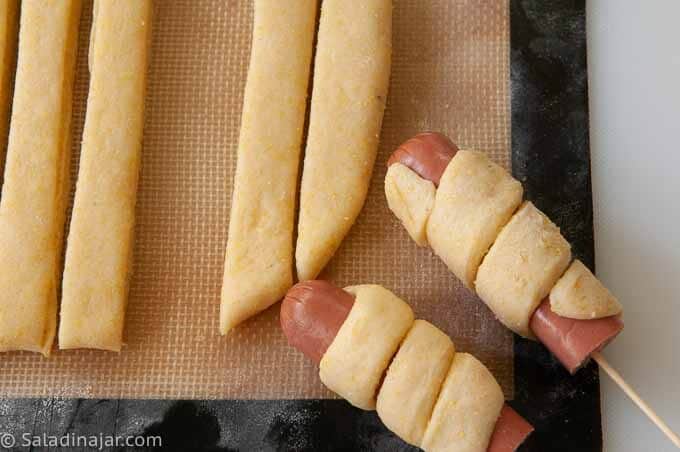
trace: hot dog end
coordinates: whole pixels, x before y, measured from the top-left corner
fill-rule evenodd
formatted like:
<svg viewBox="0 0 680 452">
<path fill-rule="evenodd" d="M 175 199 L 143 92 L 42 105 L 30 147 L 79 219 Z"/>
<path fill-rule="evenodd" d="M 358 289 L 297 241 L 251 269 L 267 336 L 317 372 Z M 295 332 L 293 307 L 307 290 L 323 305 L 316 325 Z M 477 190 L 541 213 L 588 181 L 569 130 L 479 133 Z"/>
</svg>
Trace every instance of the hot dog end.
<svg viewBox="0 0 680 452">
<path fill-rule="evenodd" d="M 354 303 L 354 296 L 338 287 L 323 280 L 312 280 L 296 284 L 288 291 L 281 305 L 280 318 L 281 326 L 288 340 L 289 344 L 302 352 L 309 358 L 318 364 L 345 321 Z"/>
<path fill-rule="evenodd" d="M 530 327 L 539 340 L 553 353 L 569 372 L 573 374 L 588 362 L 591 354 L 602 349 L 621 332 L 624 325 L 619 315 L 595 319 L 583 320 L 564 317 L 558 315 L 551 310 L 550 299 L 545 299 L 532 316 Z"/>
<path fill-rule="evenodd" d="M 417 135 L 401 145 L 392 155 L 388 161 L 388 166 L 398 162 L 411 169 L 424 179 L 431 181 L 438 186 L 440 179 L 450 160 L 454 157 L 458 149 L 457 147 L 449 138 L 442 134 L 434 132 L 426 132 Z"/>
</svg>

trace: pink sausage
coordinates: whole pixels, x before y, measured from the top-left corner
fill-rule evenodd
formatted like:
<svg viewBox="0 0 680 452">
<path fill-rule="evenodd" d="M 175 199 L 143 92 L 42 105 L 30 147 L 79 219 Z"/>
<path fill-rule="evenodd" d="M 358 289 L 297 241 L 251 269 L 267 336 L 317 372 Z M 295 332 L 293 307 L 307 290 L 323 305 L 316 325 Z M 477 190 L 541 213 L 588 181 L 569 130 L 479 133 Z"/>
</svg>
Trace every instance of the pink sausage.
<svg viewBox="0 0 680 452">
<path fill-rule="evenodd" d="M 280 320 L 282 329 L 289 343 L 318 364 L 349 314 L 354 302 L 354 296 L 327 281 L 315 280 L 298 283 L 289 290 L 282 302 Z M 496 444 L 495 452 L 514 451 L 533 429 L 520 415 L 506 405 L 501 412 L 491 439 L 490 444 Z"/>
<path fill-rule="evenodd" d="M 395 163 L 401 163 L 417 173 L 423 178 L 432 181 L 437 187 L 445 169 L 458 150 L 457 146 L 447 137 L 439 133 L 433 132 L 426 132 L 417 135 L 405 142 L 398 148 L 393 153 L 388 160 L 388 166 Z"/>
<path fill-rule="evenodd" d="M 534 430 L 533 426 L 530 424 L 513 409 L 509 405 L 505 404 L 496 423 L 495 428 L 486 452 L 513 452 L 519 447 Z"/>
<path fill-rule="evenodd" d="M 317 364 L 319 363 L 347 317 L 354 303 L 354 298 L 351 294 L 324 280 L 313 280 L 296 284 L 287 293 L 281 305 L 280 318 L 280 323 L 289 343 L 303 353 Z"/>
<path fill-rule="evenodd" d="M 559 360 L 572 375 L 588 362 L 591 354 L 602 349 L 615 337 L 620 333 L 624 326 L 620 316 L 614 316 L 589 320 L 580 320 L 563 317 L 556 314 L 551 310 L 549 298 L 546 298 L 535 312 L 530 322 L 530 327 L 533 332 L 540 340 Z"/>
</svg>

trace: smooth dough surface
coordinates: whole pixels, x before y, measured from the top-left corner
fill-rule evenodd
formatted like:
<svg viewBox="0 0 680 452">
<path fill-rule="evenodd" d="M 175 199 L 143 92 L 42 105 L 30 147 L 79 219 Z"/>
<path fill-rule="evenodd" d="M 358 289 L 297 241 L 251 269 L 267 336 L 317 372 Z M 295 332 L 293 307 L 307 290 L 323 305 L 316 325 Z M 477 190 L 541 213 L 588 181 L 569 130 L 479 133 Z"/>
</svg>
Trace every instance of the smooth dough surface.
<svg viewBox="0 0 680 452">
<path fill-rule="evenodd" d="M 121 3 L 115 0 L 96 0 L 90 52 L 90 82 L 76 193 L 67 246 L 63 279 L 59 334 L 59 348 L 93 348 L 117 351 L 121 349 L 133 244 L 134 216 L 142 144 L 147 58 L 151 30 L 152 0 L 140 0 Z"/>
<path fill-rule="evenodd" d="M 354 223 L 365 201 L 378 146 L 389 81 L 391 50 L 392 0 L 363 0 L 358 2 L 342 0 L 324 0 L 321 13 L 315 64 L 309 128 L 302 176 L 296 260 L 297 273 L 300 280 L 314 279 L 329 261 Z"/>
<path fill-rule="evenodd" d="M 453 343 L 447 335 L 433 325 L 423 320 L 416 320 L 401 345 L 387 372 L 378 394 L 376 407 L 379 417 L 388 428 L 407 442 L 416 446 L 420 446 L 437 397 L 452 362 L 455 351 Z"/>
<path fill-rule="evenodd" d="M 498 383 L 486 367 L 473 356 L 466 353 L 456 353 L 436 403 L 422 443 L 423 450 L 427 452 L 485 452 L 504 403 L 504 395 Z"/>
<path fill-rule="evenodd" d="M 446 264 L 451 271 L 469 288 L 474 289 L 475 276 L 484 256 L 497 237 L 502 227 L 507 223 L 522 201 L 523 190 L 520 182 L 516 180 L 504 169 L 490 160 L 487 156 L 479 152 L 460 150 L 451 161 L 443 174 L 437 191 L 433 210 L 427 224 L 427 239 L 434 251 Z"/>
<path fill-rule="evenodd" d="M 320 379 L 327 387 L 357 407 L 367 410 L 375 409 L 377 389 L 381 379 L 400 343 L 411 327 L 414 321 L 414 314 L 409 305 L 385 288 L 375 285 L 360 285 L 344 289 L 356 296 L 352 309 L 320 362 Z"/>
<path fill-rule="evenodd" d="M 0 2 L 0 181 L 2 181 L 2 172 L 4 168 L 7 135 L 9 123 L 9 114 L 11 102 L 11 82 L 16 58 L 17 44 L 18 6 L 18 0 L 4 0 Z"/>
<path fill-rule="evenodd" d="M 436 188 L 432 182 L 424 179 L 403 164 L 395 163 L 388 168 L 385 179 L 385 193 L 389 208 L 401 222 L 413 240 L 420 246 L 424 246 L 428 244 L 426 233 L 426 226 L 434 204 Z"/>
<path fill-rule="evenodd" d="M 80 0 L 23 0 L 21 9 L 18 60 L 5 175 L 0 206 L 0 351 L 27 350 L 49 355 L 55 333 L 57 306 L 57 293 L 67 197 L 70 156 L 70 132 L 72 95 L 78 27 L 81 9 Z"/>
<path fill-rule="evenodd" d="M 550 306 L 552 311 L 561 316 L 576 319 L 595 319 L 621 314 L 622 306 L 616 298 L 595 276 L 581 261 L 575 260 L 564 274 L 557 282 L 550 292 Z"/>
<path fill-rule="evenodd" d="M 283 297 L 293 282 L 293 234 L 298 170 L 305 117 L 307 92 L 314 36 L 317 5 L 315 0 L 256 0 L 250 64 L 245 92 L 229 226 L 221 300 L 220 331 L 224 334 L 241 322 L 265 309 Z"/>
<path fill-rule="evenodd" d="M 535 310 L 567 268 L 571 259 L 570 245 L 561 234 L 558 227 L 530 202 L 525 202 L 500 233 L 482 263 L 477 274 L 476 287 L 478 295 L 490 308 L 501 322 L 516 333 L 528 338 L 534 338 L 528 324 Z"/>
</svg>

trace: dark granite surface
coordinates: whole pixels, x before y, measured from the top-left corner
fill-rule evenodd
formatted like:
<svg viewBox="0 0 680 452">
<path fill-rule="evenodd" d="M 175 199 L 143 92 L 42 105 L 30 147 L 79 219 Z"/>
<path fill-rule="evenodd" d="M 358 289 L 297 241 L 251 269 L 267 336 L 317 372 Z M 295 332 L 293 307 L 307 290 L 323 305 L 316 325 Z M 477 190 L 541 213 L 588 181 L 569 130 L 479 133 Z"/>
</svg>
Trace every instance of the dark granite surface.
<svg viewBox="0 0 680 452">
<path fill-rule="evenodd" d="M 531 200 L 555 222 L 572 245 L 573 254 L 592 269 L 594 261 L 592 201 L 589 145 L 585 16 L 585 1 L 552 0 L 548 1 L 511 1 L 511 15 L 512 139 L 512 173 L 524 183 L 526 197 Z M 546 451 L 598 451 L 602 449 L 602 435 L 600 413 L 599 381 L 597 366 L 592 363 L 572 378 L 542 345 L 515 336 L 515 399 L 512 403 L 537 429 L 527 445 L 527 450 Z"/>
</svg>

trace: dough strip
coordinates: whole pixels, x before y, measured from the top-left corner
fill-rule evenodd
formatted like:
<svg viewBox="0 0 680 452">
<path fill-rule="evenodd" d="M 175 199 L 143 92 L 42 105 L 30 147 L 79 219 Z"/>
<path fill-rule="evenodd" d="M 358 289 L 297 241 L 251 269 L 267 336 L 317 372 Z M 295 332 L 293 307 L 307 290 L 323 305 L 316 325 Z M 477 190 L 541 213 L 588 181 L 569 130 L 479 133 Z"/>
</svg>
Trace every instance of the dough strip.
<svg viewBox="0 0 680 452">
<path fill-rule="evenodd" d="M 121 347 L 132 259 L 135 207 L 142 146 L 146 76 L 153 4 L 151 0 L 139 0 L 122 2 L 111 0 L 96 0 L 95 4 L 89 55 L 91 76 L 76 192 L 66 252 L 59 333 L 59 348 L 90 348 L 119 351 Z"/>
<path fill-rule="evenodd" d="M 17 47 L 18 15 L 18 0 L 5 0 L 0 2 L 0 173 L 3 172 L 9 122 L 8 116 L 10 111 L 11 99 L 11 81 L 13 73 L 16 56 Z M 3 178 L 0 174 L 0 182 Z"/>
<path fill-rule="evenodd" d="M 314 279 L 329 261 L 354 223 L 362 208 L 366 197 L 376 156 L 388 89 L 391 58 L 392 0 L 364 0 L 356 2 L 343 0 L 324 0 L 321 13 L 315 62 L 310 118 L 300 195 L 300 213 L 296 254 L 297 275 L 300 281 Z"/>
<path fill-rule="evenodd" d="M 250 65 L 245 91 L 230 218 L 221 301 L 220 330 L 223 335 L 239 323 L 267 308 L 282 298 L 293 282 L 293 237 L 298 171 L 303 133 L 317 6 L 316 0 L 256 0 Z"/>
<path fill-rule="evenodd" d="M 54 338 L 57 308 L 57 294 L 67 196 L 71 142 L 70 132 L 73 84 L 81 3 L 77 0 L 24 0 L 21 5 L 21 12 L 17 69 L 4 182 L 0 207 L 0 351 L 23 350 L 38 352 L 49 355 Z"/>
</svg>

